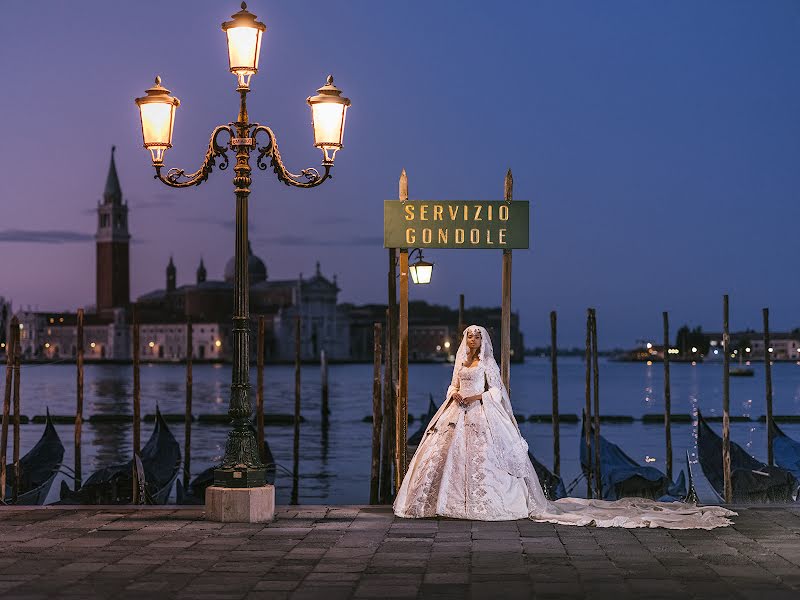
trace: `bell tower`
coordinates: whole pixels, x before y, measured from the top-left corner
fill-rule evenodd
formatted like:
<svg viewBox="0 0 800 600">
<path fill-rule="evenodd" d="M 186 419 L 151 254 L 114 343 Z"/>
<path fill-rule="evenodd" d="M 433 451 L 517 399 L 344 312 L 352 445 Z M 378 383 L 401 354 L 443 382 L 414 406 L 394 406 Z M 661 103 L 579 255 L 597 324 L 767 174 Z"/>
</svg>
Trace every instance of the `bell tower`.
<svg viewBox="0 0 800 600">
<path fill-rule="evenodd" d="M 112 145 L 110 164 L 102 200 L 98 205 L 98 221 L 96 237 L 96 307 L 98 314 L 110 316 L 114 308 L 127 308 L 130 303 L 129 252 L 130 236 L 128 230 L 128 205 L 122 201 L 122 194 L 114 158 L 115 149 Z"/>
</svg>

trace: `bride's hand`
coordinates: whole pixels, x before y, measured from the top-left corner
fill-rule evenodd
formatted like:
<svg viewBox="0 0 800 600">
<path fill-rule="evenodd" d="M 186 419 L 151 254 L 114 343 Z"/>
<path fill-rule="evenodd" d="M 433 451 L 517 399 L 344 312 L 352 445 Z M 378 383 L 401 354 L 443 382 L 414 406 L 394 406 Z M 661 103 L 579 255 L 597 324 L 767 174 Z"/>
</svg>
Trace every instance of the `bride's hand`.
<svg viewBox="0 0 800 600">
<path fill-rule="evenodd" d="M 454 392 L 451 397 L 451 398 L 459 404 L 462 404 L 463 400 L 463 398 L 458 392 Z"/>
</svg>

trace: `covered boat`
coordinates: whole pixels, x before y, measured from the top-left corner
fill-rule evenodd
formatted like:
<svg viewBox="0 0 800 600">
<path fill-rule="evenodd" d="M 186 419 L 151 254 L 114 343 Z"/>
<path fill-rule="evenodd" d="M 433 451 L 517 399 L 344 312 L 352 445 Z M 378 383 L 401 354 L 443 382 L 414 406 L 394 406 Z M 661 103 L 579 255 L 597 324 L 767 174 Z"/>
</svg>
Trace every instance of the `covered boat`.
<svg viewBox="0 0 800 600">
<path fill-rule="evenodd" d="M 137 485 L 144 486 L 145 492 L 144 502 L 148 504 L 166 504 L 180 469 L 181 453 L 179 445 L 169 429 L 159 410 L 157 408 L 154 431 L 140 453 L 141 466 L 140 470 L 143 474 L 143 484 L 141 472 L 137 478 Z M 131 460 L 123 464 L 101 468 L 90 476 L 79 490 L 70 490 L 66 483 L 62 482 L 60 504 L 131 504 L 133 499 L 134 471 L 135 462 Z"/>
<path fill-rule="evenodd" d="M 8 465 L 6 469 L 7 477 L 5 495 L 6 503 L 20 505 L 42 505 L 48 494 L 54 479 L 62 465 L 65 448 L 53 425 L 48 410 L 44 432 L 34 447 L 20 459 L 20 484 L 17 501 L 13 503 L 13 489 L 15 474 L 13 463 Z"/>
<path fill-rule="evenodd" d="M 773 419 L 768 425 L 772 429 L 773 443 L 773 453 L 775 463 L 780 467 L 790 472 L 800 482 L 800 442 L 788 437 L 776 424 Z"/>
<path fill-rule="evenodd" d="M 731 441 L 730 448 L 732 496 L 733 502 L 744 503 L 783 503 L 792 502 L 797 493 L 798 479 L 786 469 L 774 466 L 769 466 L 755 459 L 737 444 Z M 699 462 L 708 481 L 720 500 L 724 500 L 724 482 L 722 452 L 722 438 L 715 433 L 698 411 L 697 437 Z"/>
<path fill-rule="evenodd" d="M 629 456 L 617 445 L 600 435 L 600 465 L 601 495 L 602 499 L 611 501 L 626 497 L 634 497 L 667 500 L 679 500 L 686 496 L 685 479 L 682 472 L 676 483 L 671 482 L 664 473 L 653 467 L 641 465 Z M 584 475 L 588 474 L 590 463 L 584 438 L 582 434 L 579 439 L 581 465 Z M 590 425 L 590 448 L 592 464 L 595 457 L 594 427 Z"/>
</svg>

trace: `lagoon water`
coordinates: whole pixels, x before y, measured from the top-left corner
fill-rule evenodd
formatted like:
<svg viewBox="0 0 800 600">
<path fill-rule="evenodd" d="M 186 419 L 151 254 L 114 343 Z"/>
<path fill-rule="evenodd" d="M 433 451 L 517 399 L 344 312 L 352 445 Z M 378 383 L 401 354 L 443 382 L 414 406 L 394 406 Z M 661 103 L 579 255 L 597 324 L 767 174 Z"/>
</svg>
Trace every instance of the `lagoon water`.
<svg viewBox="0 0 800 600">
<path fill-rule="evenodd" d="M 329 373 L 331 418 L 327 432 L 321 428 L 320 368 L 311 364 L 302 367 L 302 413 L 306 421 L 301 427 L 299 474 L 299 503 L 363 504 L 368 502 L 372 425 L 362 421 L 372 410 L 372 364 L 331 365 Z M 618 363 L 602 360 L 599 365 L 601 414 L 634 416 L 663 412 L 663 369 L 662 364 Z M 22 365 L 21 415 L 43 415 L 48 407 L 53 415 L 75 414 L 75 365 Z M 707 416 L 722 414 L 722 365 L 671 364 L 672 413 L 690 414 L 696 406 Z M 86 365 L 84 415 L 132 413 L 132 369 L 129 365 Z M 525 363 L 511 366 L 511 397 L 515 413 L 525 415 L 551 413 L 551 385 L 549 360 L 529 357 Z M 183 413 L 185 371 L 183 365 L 147 364 L 141 370 L 142 415 L 154 413 L 157 403 L 163 413 Z M 83 424 L 83 478 L 101 466 L 127 461 L 131 452 L 131 427 L 127 424 Z M 622 447 L 635 460 L 664 470 L 664 434 L 662 424 L 602 423 L 601 433 Z M 408 432 L 420 427 L 419 416 L 426 412 L 430 393 L 438 405 L 450 381 L 452 366 L 445 364 L 411 364 L 409 410 L 416 418 Z M 230 365 L 194 365 L 193 413 L 226 413 L 230 381 Z M 758 417 L 765 414 L 763 365 L 756 363 L 754 378 L 731 378 L 731 414 Z M 196 474 L 219 460 L 224 450 L 227 426 L 194 423 L 192 437 L 192 474 Z M 773 365 L 774 409 L 775 415 L 800 414 L 800 367 L 792 362 Z M 267 413 L 292 413 L 294 404 L 294 368 L 282 365 L 265 368 L 265 409 Z M 584 364 L 580 358 L 559 358 L 560 413 L 580 414 L 584 401 Z M 674 474 L 686 468 L 684 457 L 689 450 L 701 500 L 710 503 L 717 501 L 696 462 L 693 426 L 687 423 L 672 423 Z M 581 473 L 578 461 L 580 424 L 561 424 L 561 471 L 567 485 Z M 761 461 L 766 458 L 766 425 L 755 422 L 731 423 L 732 439 Z M 533 452 L 544 465 L 552 466 L 552 424 L 524 422 L 519 425 Z M 266 426 L 266 437 L 278 464 L 291 472 L 293 427 L 289 426 Z M 39 439 L 44 425 L 21 425 L 21 445 L 23 454 Z M 65 465 L 73 466 L 73 426 L 58 424 L 57 429 L 66 447 Z M 290 501 L 291 477 L 278 468 L 277 502 L 284 505 Z M 800 424 L 782 424 L 783 431 L 800 440 Z M 182 447 L 183 423 L 169 424 Z M 61 474 L 54 484 L 48 501 L 57 500 Z M 142 423 L 142 444 L 147 440 L 153 424 Z M 573 495 L 585 495 L 585 481 L 574 488 Z M 714 430 L 721 431 L 721 423 L 713 423 Z M 255 383 L 255 368 L 250 380 Z"/>
</svg>

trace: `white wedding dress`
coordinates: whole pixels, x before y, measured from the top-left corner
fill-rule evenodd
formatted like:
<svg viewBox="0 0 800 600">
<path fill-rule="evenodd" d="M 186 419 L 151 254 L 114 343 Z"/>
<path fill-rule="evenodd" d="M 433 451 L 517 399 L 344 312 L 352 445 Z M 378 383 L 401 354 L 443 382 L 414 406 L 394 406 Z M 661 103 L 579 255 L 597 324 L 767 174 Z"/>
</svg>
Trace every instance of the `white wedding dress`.
<svg viewBox="0 0 800 600">
<path fill-rule="evenodd" d="M 394 511 L 397 516 L 410 518 L 443 517 L 489 521 L 524 519 L 570 525 L 591 525 L 599 527 L 662 527 L 678 529 L 709 529 L 732 524 L 728 518 L 736 513 L 717 506 L 702 507 L 678 502 L 667 503 L 635 498 L 609 501 L 568 498 L 552 501 L 547 500 L 527 453 L 528 447 L 518 427 L 494 357 L 489 333 L 478 325 L 466 329 L 456 359 L 452 380 L 444 402 L 431 421 L 410 463 L 394 504 Z M 466 335 L 469 330 L 480 330 L 482 341 L 479 363 L 472 367 L 463 366 L 467 356 Z M 464 397 L 481 394 L 481 400 L 463 408 L 450 398 L 456 390 Z"/>
</svg>

